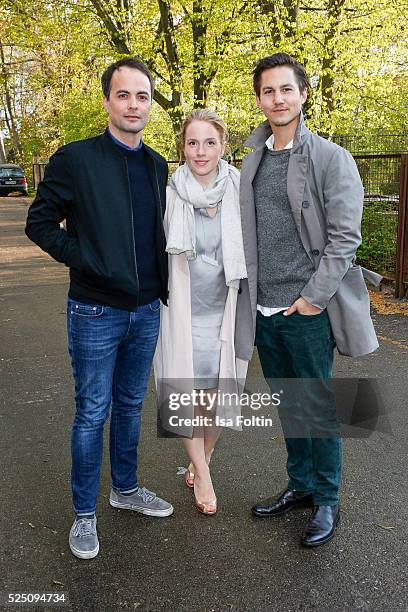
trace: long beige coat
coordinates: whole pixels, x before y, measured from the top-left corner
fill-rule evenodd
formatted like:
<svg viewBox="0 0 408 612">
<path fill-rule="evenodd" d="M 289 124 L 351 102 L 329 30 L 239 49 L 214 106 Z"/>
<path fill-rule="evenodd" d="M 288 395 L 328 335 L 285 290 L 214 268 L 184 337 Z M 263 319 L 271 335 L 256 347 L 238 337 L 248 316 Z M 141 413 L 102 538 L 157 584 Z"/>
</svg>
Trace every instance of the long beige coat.
<svg viewBox="0 0 408 612">
<path fill-rule="evenodd" d="M 161 305 L 161 319 L 159 337 L 153 362 L 158 401 L 160 423 L 164 433 L 192 437 L 194 427 L 189 425 L 171 427 L 167 417 L 172 414 L 186 418 L 192 418 L 194 414 L 194 407 L 190 405 L 173 412 L 166 407 L 169 393 L 191 393 L 194 387 L 192 330 L 191 321 L 191 293 L 189 265 L 186 256 L 183 252 L 179 255 L 169 255 L 169 288 L 168 307 Z M 220 334 L 221 344 L 220 368 L 219 373 L 220 393 L 241 393 L 244 386 L 249 359 L 252 353 L 253 345 L 249 298 L 245 309 L 245 300 L 240 299 L 241 309 L 237 309 L 238 290 L 229 286 Z M 218 405 L 216 414 L 221 418 L 231 419 L 233 423 L 227 423 L 231 428 L 240 429 L 236 417 L 239 407 L 234 402 L 230 405 Z M 175 192 L 171 187 L 167 187 L 166 200 L 166 213 L 164 219 L 164 228 L 167 237 L 169 223 L 175 203 Z M 247 328 L 248 343 L 241 340 L 239 344 L 245 346 L 246 358 L 235 352 L 235 328 L 240 329 Z"/>
</svg>

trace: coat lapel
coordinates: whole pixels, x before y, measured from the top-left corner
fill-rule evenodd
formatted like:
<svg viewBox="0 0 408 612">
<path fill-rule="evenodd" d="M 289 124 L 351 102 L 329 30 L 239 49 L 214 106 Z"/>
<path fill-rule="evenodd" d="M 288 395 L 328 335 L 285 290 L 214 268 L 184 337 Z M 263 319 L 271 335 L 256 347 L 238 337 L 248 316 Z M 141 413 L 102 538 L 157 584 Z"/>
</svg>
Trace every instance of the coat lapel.
<svg viewBox="0 0 408 612">
<path fill-rule="evenodd" d="M 248 277 L 248 283 L 253 320 L 253 325 L 255 326 L 256 317 L 257 295 L 257 250 L 256 217 L 254 195 L 252 182 L 255 176 L 264 152 L 264 147 L 260 147 L 255 151 L 249 154 L 244 158 L 241 171 L 240 190 L 240 198 L 241 214 L 243 238 Z"/>
<path fill-rule="evenodd" d="M 310 133 L 305 124 L 303 114 L 301 113 L 299 123 L 297 127 L 289 160 L 287 179 L 287 193 L 296 227 L 303 244 L 306 250 L 301 231 L 302 205 L 307 178 L 308 164 L 309 159 L 307 154 L 302 153 L 303 144 L 308 138 Z"/>
<path fill-rule="evenodd" d="M 296 226 L 300 237 L 302 238 L 301 233 L 301 221 L 303 196 L 305 188 L 308 165 L 308 155 L 296 153 L 292 153 L 289 158 L 289 162 L 287 178 L 287 192 Z"/>
</svg>

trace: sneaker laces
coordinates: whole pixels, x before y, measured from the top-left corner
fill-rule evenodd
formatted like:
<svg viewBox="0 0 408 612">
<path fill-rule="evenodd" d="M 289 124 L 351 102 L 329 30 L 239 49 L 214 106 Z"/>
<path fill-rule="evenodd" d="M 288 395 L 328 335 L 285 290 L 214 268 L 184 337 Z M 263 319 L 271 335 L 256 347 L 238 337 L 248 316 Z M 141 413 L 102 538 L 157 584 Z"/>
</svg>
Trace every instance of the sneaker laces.
<svg viewBox="0 0 408 612">
<path fill-rule="evenodd" d="M 76 521 L 73 534 L 76 537 L 85 537 L 95 535 L 96 531 L 95 526 L 94 519 L 80 519 Z"/>
<path fill-rule="evenodd" d="M 139 487 L 138 492 L 141 496 L 143 500 L 146 504 L 152 501 L 156 498 L 156 493 L 151 491 L 150 491 L 144 487 Z"/>
</svg>

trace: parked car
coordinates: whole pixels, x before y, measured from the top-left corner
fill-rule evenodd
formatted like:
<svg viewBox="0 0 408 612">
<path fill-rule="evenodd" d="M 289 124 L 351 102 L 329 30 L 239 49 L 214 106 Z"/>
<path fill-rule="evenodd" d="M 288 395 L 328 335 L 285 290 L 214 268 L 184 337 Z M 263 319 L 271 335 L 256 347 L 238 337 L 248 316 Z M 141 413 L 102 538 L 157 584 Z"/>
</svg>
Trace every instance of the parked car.
<svg viewBox="0 0 408 612">
<path fill-rule="evenodd" d="M 12 164 L 0 164 L 0 196 L 6 196 L 10 193 L 14 192 L 18 192 L 22 195 L 28 196 L 28 183 L 23 170 L 20 166 Z"/>
</svg>

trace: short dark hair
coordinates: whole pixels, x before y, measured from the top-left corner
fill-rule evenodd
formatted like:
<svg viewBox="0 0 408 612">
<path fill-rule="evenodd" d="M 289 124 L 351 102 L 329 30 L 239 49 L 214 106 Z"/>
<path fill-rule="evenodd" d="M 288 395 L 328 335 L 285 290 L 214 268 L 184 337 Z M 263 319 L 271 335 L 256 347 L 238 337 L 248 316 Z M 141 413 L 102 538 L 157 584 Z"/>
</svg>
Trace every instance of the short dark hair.
<svg viewBox="0 0 408 612">
<path fill-rule="evenodd" d="M 259 98 L 260 92 L 261 75 L 266 70 L 280 66 L 287 66 L 293 69 L 299 87 L 300 93 L 307 89 L 308 82 L 305 67 L 293 57 L 286 53 L 281 52 L 273 55 L 262 58 L 257 63 L 253 75 L 253 82 L 254 90 Z"/>
<path fill-rule="evenodd" d="M 111 80 L 114 72 L 122 67 L 127 67 L 138 70 L 147 76 L 149 80 L 151 88 L 151 96 L 153 99 L 154 85 L 154 81 L 151 73 L 145 63 L 133 57 L 127 57 L 119 60 L 108 66 L 103 73 L 101 78 L 101 82 L 103 93 L 106 99 L 109 99 L 111 87 Z"/>
</svg>

